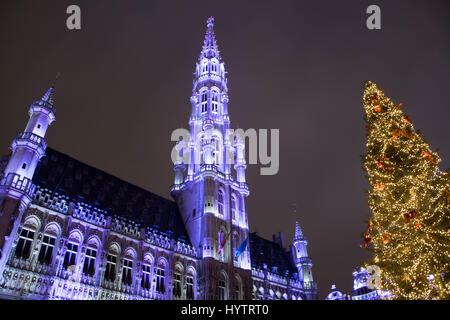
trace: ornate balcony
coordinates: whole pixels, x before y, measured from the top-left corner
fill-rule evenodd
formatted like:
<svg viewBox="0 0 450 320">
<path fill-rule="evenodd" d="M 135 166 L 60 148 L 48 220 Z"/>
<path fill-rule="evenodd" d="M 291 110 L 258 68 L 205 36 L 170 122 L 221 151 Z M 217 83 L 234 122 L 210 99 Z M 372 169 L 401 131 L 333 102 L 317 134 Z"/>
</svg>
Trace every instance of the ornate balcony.
<svg viewBox="0 0 450 320">
<path fill-rule="evenodd" d="M 32 197 L 36 187 L 32 182 L 31 179 L 26 178 L 21 176 L 21 175 L 14 173 L 9 173 L 5 177 L 4 176 L 0 182 L 0 187 L 12 188 L 18 191 L 22 191 L 23 192 L 29 196 Z"/>
<path fill-rule="evenodd" d="M 42 151 L 46 149 L 47 145 L 43 137 L 37 135 L 31 132 L 22 132 L 17 134 L 14 141 L 13 140 L 12 148 L 14 149 L 17 145 L 21 145 L 29 143 L 36 145 L 38 147 L 42 148 Z"/>
</svg>

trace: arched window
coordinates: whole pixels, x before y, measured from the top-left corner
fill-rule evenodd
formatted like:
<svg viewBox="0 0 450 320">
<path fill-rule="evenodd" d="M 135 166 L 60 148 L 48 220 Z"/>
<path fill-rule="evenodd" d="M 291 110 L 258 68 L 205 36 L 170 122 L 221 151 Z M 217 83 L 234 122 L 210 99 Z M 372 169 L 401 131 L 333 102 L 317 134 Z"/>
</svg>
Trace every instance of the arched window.
<svg viewBox="0 0 450 320">
<path fill-rule="evenodd" d="M 39 263 L 49 265 L 52 263 L 52 256 L 55 245 L 56 240 L 56 236 L 48 234 L 45 234 L 43 238 L 38 258 Z"/>
<path fill-rule="evenodd" d="M 104 279 L 108 281 L 115 281 L 116 276 L 116 272 L 117 258 L 120 252 L 120 249 L 117 244 L 114 244 L 110 246 L 109 251 L 107 256 L 106 269 L 105 267 Z"/>
<path fill-rule="evenodd" d="M 186 280 L 186 299 L 188 300 L 192 300 L 195 298 L 194 293 L 194 272 L 191 270 L 189 268 L 185 278 Z"/>
<path fill-rule="evenodd" d="M 218 111 L 218 93 L 214 92 L 213 91 L 212 96 L 211 101 L 212 99 L 211 108 L 212 112 L 217 113 Z"/>
<path fill-rule="evenodd" d="M 225 214 L 224 213 L 224 195 L 222 190 L 219 190 L 218 195 L 218 200 L 217 198 L 218 204 L 218 213 L 221 215 Z"/>
<path fill-rule="evenodd" d="M 202 94 L 201 92 L 201 113 L 205 113 L 207 110 L 207 92 L 203 92 Z"/>
<path fill-rule="evenodd" d="M 16 247 L 15 251 L 15 255 L 17 258 L 26 259 L 29 257 L 31 246 L 33 242 L 34 239 L 35 231 L 30 228 L 24 227 L 23 228 L 19 237 L 19 240 Z"/>
<path fill-rule="evenodd" d="M 239 276 L 239 275 L 236 274 L 235 277 L 235 299 L 238 300 L 243 300 L 242 287 L 242 282 Z"/>
<path fill-rule="evenodd" d="M 67 247 L 63 263 L 63 267 L 68 270 L 70 266 L 76 266 L 76 259 L 78 252 L 79 244 L 74 241 L 70 241 L 67 243 Z"/>
<path fill-rule="evenodd" d="M 153 258 L 151 254 L 147 254 L 144 256 L 144 260 L 142 266 L 142 274 L 141 285 L 142 289 L 146 290 L 150 290 L 151 288 L 151 267 L 153 264 Z"/>
<path fill-rule="evenodd" d="M 95 262 L 97 254 L 98 246 L 97 242 L 94 240 L 90 241 L 89 242 L 86 251 L 83 268 L 83 274 L 91 277 L 95 275 Z"/>
<path fill-rule="evenodd" d="M 237 200 L 235 194 L 232 194 L 231 199 L 231 206 L 232 218 L 233 220 L 237 220 L 237 215 L 238 211 L 237 206 Z"/>
<path fill-rule="evenodd" d="M 221 276 L 217 282 L 217 292 L 218 300 L 227 300 L 227 281 L 226 277 L 224 273 L 222 273 Z"/>
<path fill-rule="evenodd" d="M 122 283 L 126 285 L 131 286 L 132 284 L 133 261 L 135 257 L 134 250 L 130 249 L 126 251 L 125 258 L 123 259 L 122 274 Z"/>
<path fill-rule="evenodd" d="M 161 260 L 156 269 L 156 291 L 159 293 L 165 293 L 165 265 Z"/>
<path fill-rule="evenodd" d="M 178 299 L 182 298 L 182 285 L 181 281 L 182 277 L 182 269 L 178 264 L 175 268 L 175 271 L 173 277 L 173 297 Z"/>
</svg>

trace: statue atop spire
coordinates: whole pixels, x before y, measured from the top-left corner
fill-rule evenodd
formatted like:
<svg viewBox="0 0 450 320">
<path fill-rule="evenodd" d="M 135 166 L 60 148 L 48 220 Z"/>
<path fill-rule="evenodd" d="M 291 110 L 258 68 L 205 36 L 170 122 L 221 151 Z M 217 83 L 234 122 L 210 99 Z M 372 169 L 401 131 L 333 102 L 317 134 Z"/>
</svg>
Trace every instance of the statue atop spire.
<svg viewBox="0 0 450 320">
<path fill-rule="evenodd" d="M 207 26 L 208 28 L 212 28 L 214 25 L 214 16 L 213 18 L 212 16 L 208 18 L 207 21 Z"/>
</svg>

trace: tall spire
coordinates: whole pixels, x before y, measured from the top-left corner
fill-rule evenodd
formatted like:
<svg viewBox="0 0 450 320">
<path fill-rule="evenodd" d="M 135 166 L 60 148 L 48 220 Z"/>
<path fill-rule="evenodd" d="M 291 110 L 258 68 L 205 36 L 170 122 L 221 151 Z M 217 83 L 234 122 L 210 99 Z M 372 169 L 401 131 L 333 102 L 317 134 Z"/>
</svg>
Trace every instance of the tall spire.
<svg viewBox="0 0 450 320">
<path fill-rule="evenodd" d="M 217 44 L 216 42 L 213 28 L 214 24 L 214 17 L 211 17 L 207 19 L 207 29 L 204 42 L 199 60 L 200 60 L 205 57 L 207 58 L 211 58 L 215 57 L 220 60 L 220 56 Z"/>
</svg>

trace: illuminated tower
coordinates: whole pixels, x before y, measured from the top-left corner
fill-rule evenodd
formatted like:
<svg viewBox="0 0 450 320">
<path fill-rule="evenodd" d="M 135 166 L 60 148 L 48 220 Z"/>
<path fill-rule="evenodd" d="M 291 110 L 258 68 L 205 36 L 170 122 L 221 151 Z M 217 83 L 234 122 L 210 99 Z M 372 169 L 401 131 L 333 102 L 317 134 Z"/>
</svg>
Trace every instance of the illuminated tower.
<svg viewBox="0 0 450 320">
<path fill-rule="evenodd" d="M 23 213 L 30 202 L 35 187 L 32 182 L 32 179 L 37 165 L 41 157 L 45 154 L 46 144 L 44 138 L 48 127 L 55 119 L 54 97 L 55 93 L 54 84 L 40 100 L 34 101 L 31 105 L 29 111 L 30 118 L 24 131 L 17 134 L 11 145 L 12 152 L 1 179 L 0 184 L 0 248 L 1 252 L 0 265 L 0 271 L 2 270 L 7 256 L 4 252 L 8 252 L 11 245 L 14 240 L 11 235 L 16 234 L 17 228 Z"/>
<path fill-rule="evenodd" d="M 218 49 L 213 29 L 214 20 L 211 16 L 207 21 L 207 29 L 201 53 L 196 65 L 191 99 L 192 111 L 189 121 L 190 129 L 190 141 L 177 143 L 178 158 L 174 164 L 175 182 L 171 189 L 172 195 L 177 202 L 183 217 L 187 231 L 194 246 L 199 249 L 202 260 L 202 276 L 204 291 L 201 293 L 204 299 L 250 299 L 251 283 L 249 246 L 245 247 L 245 241 L 248 237 L 248 222 L 244 199 L 250 194 L 245 179 L 246 164 L 244 154 L 244 144 L 241 139 L 228 137 L 227 131 L 230 127 L 230 118 L 228 112 L 228 90 L 225 66 Z M 236 251 L 244 242 L 244 250 L 236 259 Z M 186 173 L 186 165 L 181 158 L 183 156 L 188 160 Z"/>
<path fill-rule="evenodd" d="M 294 261 L 299 273 L 299 278 L 303 283 L 305 293 L 308 297 L 308 299 L 316 299 L 317 293 L 316 285 L 313 280 L 312 269 L 312 259 L 308 256 L 307 247 L 308 242 L 306 238 L 303 234 L 298 221 L 296 221 L 295 234 L 293 241 L 293 246 L 292 246 Z"/>
</svg>

